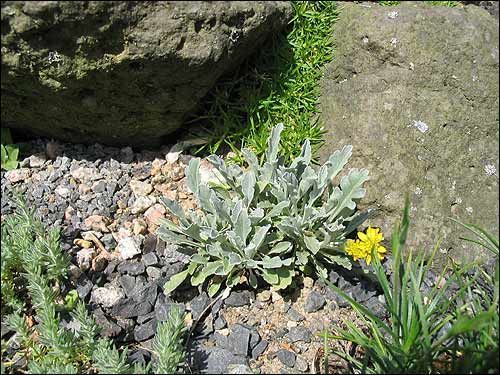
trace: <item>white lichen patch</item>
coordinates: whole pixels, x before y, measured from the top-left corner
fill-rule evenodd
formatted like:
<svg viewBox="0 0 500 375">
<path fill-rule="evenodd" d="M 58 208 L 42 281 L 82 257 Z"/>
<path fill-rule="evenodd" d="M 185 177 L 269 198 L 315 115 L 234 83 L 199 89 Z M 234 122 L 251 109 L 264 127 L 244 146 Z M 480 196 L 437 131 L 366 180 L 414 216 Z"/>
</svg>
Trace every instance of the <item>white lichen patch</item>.
<svg viewBox="0 0 500 375">
<path fill-rule="evenodd" d="M 392 11 L 388 13 L 387 16 L 389 19 L 393 19 L 397 18 L 398 14 L 398 12 L 396 11 Z"/>
<path fill-rule="evenodd" d="M 232 43 L 236 43 L 239 40 L 240 36 L 240 32 L 237 30 L 232 30 L 230 36 L 229 35 L 229 39 Z"/>
<path fill-rule="evenodd" d="M 425 133 L 428 131 L 429 127 L 427 124 L 422 121 L 418 120 L 413 122 L 413 126 L 417 128 L 421 133 Z"/>
<path fill-rule="evenodd" d="M 51 65 L 54 62 L 59 62 L 63 59 L 62 58 L 57 51 L 53 52 L 54 51 L 50 51 L 48 55 L 48 61 Z"/>
<path fill-rule="evenodd" d="M 496 174 L 496 168 L 495 166 L 491 164 L 486 164 L 484 168 L 486 175 L 491 176 Z"/>
<path fill-rule="evenodd" d="M 419 196 L 422 195 L 422 189 L 420 187 L 416 187 L 415 192 L 415 194 Z"/>
</svg>

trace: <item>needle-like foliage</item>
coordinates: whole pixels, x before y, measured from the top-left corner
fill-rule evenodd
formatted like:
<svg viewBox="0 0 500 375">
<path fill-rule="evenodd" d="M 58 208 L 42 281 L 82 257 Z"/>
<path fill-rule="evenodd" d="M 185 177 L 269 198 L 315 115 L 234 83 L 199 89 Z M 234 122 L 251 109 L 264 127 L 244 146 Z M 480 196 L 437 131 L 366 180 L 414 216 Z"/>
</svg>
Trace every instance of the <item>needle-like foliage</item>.
<svg viewBox="0 0 500 375">
<path fill-rule="evenodd" d="M 82 301 L 78 300 L 69 313 L 77 330 L 71 330 L 61 325 L 61 312 L 65 310 L 60 286 L 64 281 L 68 272 L 69 258 L 60 248 L 58 228 L 47 230 L 21 197 L 17 196 L 15 213 L 4 220 L 1 227 L 2 235 L 2 320 L 16 333 L 6 341 L 2 340 L 2 373 L 25 371 L 36 374 L 67 374 L 91 372 L 115 374 L 145 374 L 151 372 L 151 363 L 145 366 L 139 363 L 129 363 L 127 348 L 118 349 L 110 338 L 99 338 L 100 329 Z M 184 323 L 182 315 L 179 311 L 175 311 L 169 320 L 159 325 L 159 334 L 155 339 L 155 347 L 158 364 L 159 373 L 174 372 L 183 359 L 183 341 Z M 14 345 L 18 348 L 9 359 L 4 356 L 5 349 Z M 13 366 L 24 361 L 26 365 L 22 368 Z"/>
<path fill-rule="evenodd" d="M 475 265 L 458 267 L 454 265 L 444 268 L 433 288 L 426 290 L 424 281 L 439 243 L 435 248 L 429 261 L 425 261 L 422 251 L 415 258 L 411 253 L 404 259 L 403 252 L 409 227 L 409 204 L 407 200 L 401 224 L 395 228 L 392 236 L 393 280 L 388 279 L 378 257 L 373 254 L 375 273 L 384 293 L 387 319 L 382 319 L 334 285 L 323 279 L 332 289 L 346 299 L 362 320 L 365 328 L 360 327 L 351 322 L 346 322 L 347 329 L 338 329 L 332 334 L 325 334 L 329 339 L 350 341 L 361 348 L 362 356 L 356 356 L 340 351 L 335 352 L 348 361 L 354 371 L 364 373 L 469 373 L 498 372 L 498 263 L 493 274 L 489 275 Z M 482 230 L 471 227 L 489 246 L 493 254 L 498 254 L 498 241 Z"/>
</svg>

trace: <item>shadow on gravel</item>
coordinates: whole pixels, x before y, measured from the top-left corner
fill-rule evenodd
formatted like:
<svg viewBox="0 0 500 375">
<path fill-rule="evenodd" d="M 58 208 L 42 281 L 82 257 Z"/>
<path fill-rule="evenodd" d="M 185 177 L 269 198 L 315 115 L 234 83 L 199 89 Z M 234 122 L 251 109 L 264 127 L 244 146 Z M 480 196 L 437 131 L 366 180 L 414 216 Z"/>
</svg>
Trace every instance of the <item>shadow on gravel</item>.
<svg viewBox="0 0 500 375">
<path fill-rule="evenodd" d="M 122 163 L 143 162 L 152 161 L 156 158 L 164 159 L 166 154 L 174 144 L 172 143 L 165 144 L 161 147 L 156 149 L 138 149 L 129 147 L 117 148 L 119 147 L 108 146 L 97 143 L 90 145 L 75 143 L 60 142 L 45 138 L 27 139 L 17 135 L 13 132 L 14 139 L 20 141 L 16 143 L 20 148 L 19 162 L 34 155 L 43 155 L 45 158 L 54 160 L 57 157 L 67 157 L 74 160 L 85 160 L 90 162 L 115 160 Z"/>
</svg>

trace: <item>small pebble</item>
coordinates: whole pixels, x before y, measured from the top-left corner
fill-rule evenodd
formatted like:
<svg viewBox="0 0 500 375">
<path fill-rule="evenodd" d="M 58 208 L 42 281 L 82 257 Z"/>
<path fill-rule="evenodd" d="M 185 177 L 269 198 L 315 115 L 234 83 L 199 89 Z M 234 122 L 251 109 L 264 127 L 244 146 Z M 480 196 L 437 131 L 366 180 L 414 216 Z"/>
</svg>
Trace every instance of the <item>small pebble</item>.
<svg viewBox="0 0 500 375">
<path fill-rule="evenodd" d="M 308 313 L 316 312 L 317 311 L 323 307 L 326 303 L 325 299 L 322 295 L 315 291 L 312 291 L 308 296 L 305 301 L 304 310 Z"/>
<path fill-rule="evenodd" d="M 264 290 L 256 295 L 257 302 L 258 301 L 262 302 L 266 302 L 270 300 L 271 298 L 271 292 L 268 290 Z"/>
<path fill-rule="evenodd" d="M 279 361 L 286 366 L 290 367 L 290 368 L 294 367 L 294 366 L 296 362 L 296 354 L 290 351 L 284 349 L 280 349 L 276 354 Z"/>
</svg>

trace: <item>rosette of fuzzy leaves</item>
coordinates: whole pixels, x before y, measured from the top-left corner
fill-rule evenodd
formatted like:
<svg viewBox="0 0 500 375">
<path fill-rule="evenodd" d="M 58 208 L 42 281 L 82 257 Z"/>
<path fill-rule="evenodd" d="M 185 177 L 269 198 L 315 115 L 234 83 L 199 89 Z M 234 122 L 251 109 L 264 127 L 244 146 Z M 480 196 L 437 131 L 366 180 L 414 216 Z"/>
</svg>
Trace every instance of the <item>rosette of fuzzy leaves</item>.
<svg viewBox="0 0 500 375">
<path fill-rule="evenodd" d="M 343 248 L 346 236 L 360 225 L 370 214 L 356 211 L 356 201 L 365 196 L 364 182 L 368 180 L 368 170 L 352 169 L 341 178 L 338 186 L 332 182 L 347 163 L 352 151 L 352 146 L 347 146 L 331 155 L 326 163 L 316 170 L 311 167 L 311 149 L 309 141 L 304 142 L 300 155 L 289 165 L 285 165 L 278 155 L 280 135 L 284 125 L 279 124 L 271 130 L 265 162 L 261 165 L 254 153 L 247 149 L 241 150 L 249 167 L 244 169 L 236 165 L 227 165 L 219 156 L 211 155 L 207 159 L 214 167 L 216 179 L 208 184 L 202 184 L 199 170 L 200 160 L 196 158 L 191 160 L 186 170 L 188 186 L 198 200 L 199 210 L 185 213 L 177 202 L 163 198 L 163 202 L 172 215 L 177 218 L 176 223 L 164 219 L 158 231 L 159 237 L 166 241 L 177 243 L 192 252 L 188 267 L 170 279 L 165 286 L 165 292 L 170 293 L 189 276 L 192 285 L 197 286 L 209 280 L 209 295 L 214 295 L 224 283 L 231 288 L 245 276 L 251 286 L 256 288 L 258 275 L 278 290 L 291 285 L 294 276 L 310 267 L 326 276 L 327 265 L 337 264 L 350 269 L 351 263 Z"/>
</svg>

